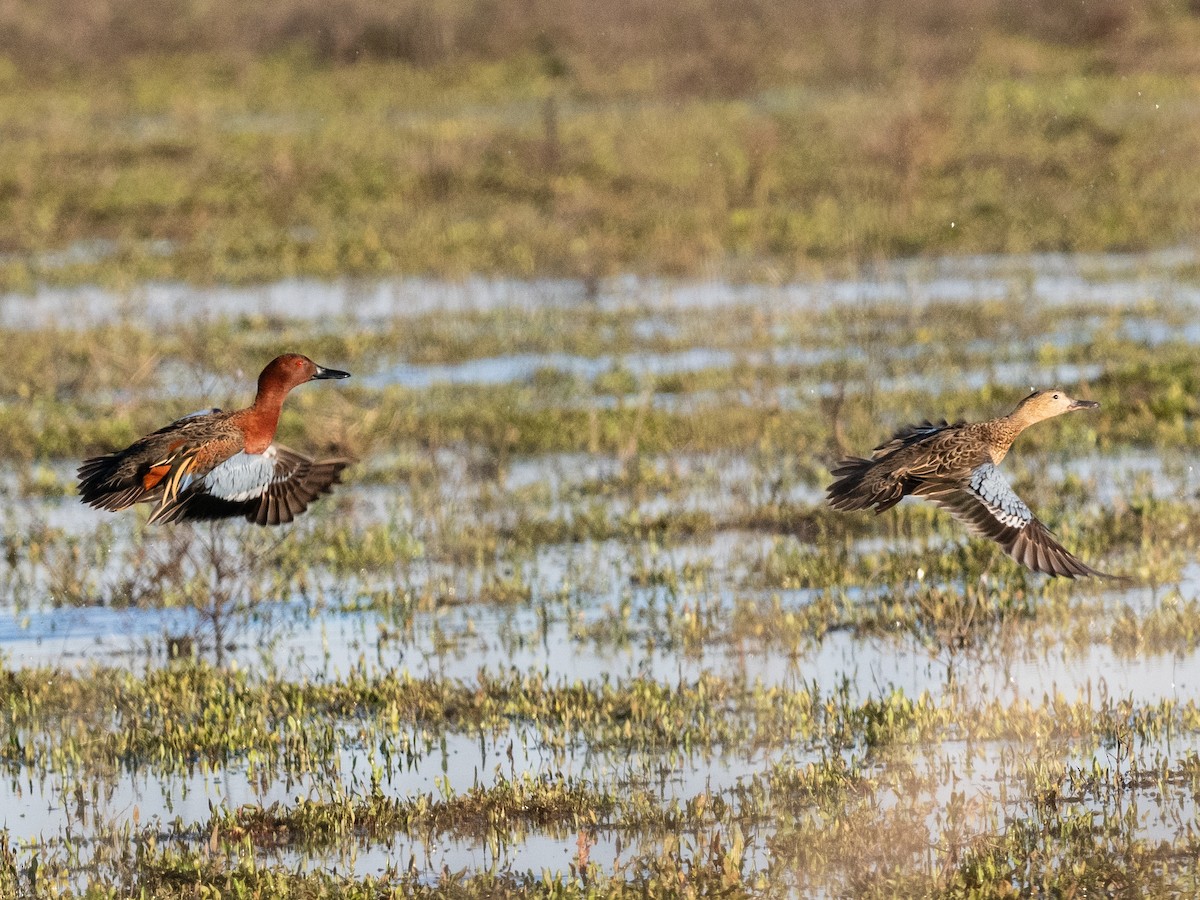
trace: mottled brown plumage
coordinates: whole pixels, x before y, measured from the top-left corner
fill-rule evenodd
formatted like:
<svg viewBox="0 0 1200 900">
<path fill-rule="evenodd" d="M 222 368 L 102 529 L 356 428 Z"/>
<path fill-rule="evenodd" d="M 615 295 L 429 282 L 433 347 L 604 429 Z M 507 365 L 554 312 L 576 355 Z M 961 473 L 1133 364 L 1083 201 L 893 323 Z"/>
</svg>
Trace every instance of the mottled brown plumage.
<svg viewBox="0 0 1200 900">
<path fill-rule="evenodd" d="M 877 513 L 889 509 L 909 494 L 929 499 L 963 522 L 972 533 L 996 541 L 1010 556 L 1034 571 L 1071 578 L 1079 576 L 1105 576 L 1077 559 L 1061 545 L 1015 493 L 997 469 L 1018 435 L 1032 424 L 1073 410 L 1097 408 L 1098 402 L 1075 400 L 1059 389 L 1032 392 L 1010 414 L 981 423 L 928 422 L 903 428 L 873 451 L 871 459 L 848 457 L 831 470 L 836 479 L 828 488 L 828 503 L 837 510 L 857 510 L 873 507 Z"/>
<path fill-rule="evenodd" d="M 86 460 L 78 470 L 80 498 L 93 507 L 117 511 L 141 502 L 157 502 L 149 522 L 201 520 L 240 516 L 263 526 L 290 522 L 316 498 L 331 489 L 350 460 L 329 459 L 316 462 L 273 442 L 284 398 L 291 389 L 310 380 L 348 378 L 348 373 L 321 367 L 302 355 L 289 354 L 275 358 L 261 373 L 253 405 L 230 413 L 217 410 L 182 418 L 116 452 Z"/>
</svg>

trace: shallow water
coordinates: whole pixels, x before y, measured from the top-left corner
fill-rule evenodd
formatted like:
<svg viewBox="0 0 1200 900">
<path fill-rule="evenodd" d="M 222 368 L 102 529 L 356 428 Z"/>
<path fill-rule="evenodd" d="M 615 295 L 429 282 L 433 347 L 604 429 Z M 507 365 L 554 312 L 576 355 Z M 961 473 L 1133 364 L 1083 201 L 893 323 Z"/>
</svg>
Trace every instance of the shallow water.
<svg viewBox="0 0 1200 900">
<path fill-rule="evenodd" d="M 147 283 L 123 293 L 93 286 L 73 288 L 38 287 L 33 294 L 0 295 L 0 326 L 14 329 L 45 326 L 80 327 L 128 318 L 162 326 L 186 320 L 255 316 L 311 320 L 317 324 L 349 321 L 364 325 L 396 317 L 509 309 L 570 308 L 587 303 L 613 312 L 640 309 L 649 314 L 674 310 L 707 311 L 738 306 L 807 309 L 834 303 L 848 307 L 897 302 L 917 307 L 929 303 L 973 303 L 1019 296 L 1021 302 L 1048 306 L 1091 303 L 1120 308 L 1159 298 L 1175 308 L 1200 307 L 1200 287 L 1187 280 L 1198 260 L 1194 248 L 1184 248 L 1143 254 L 972 256 L 879 263 L 865 268 L 861 277 L 766 286 L 715 281 L 681 282 L 625 276 L 602 280 L 594 297 L 581 281 L 557 279 L 528 280 L 470 278 L 454 282 L 417 278 L 378 280 L 341 280 L 287 279 L 264 285 L 195 287 L 179 283 Z M 95 252 L 83 246 L 77 253 Z"/>
<path fill-rule="evenodd" d="M 508 459 L 499 474 L 471 447 L 449 446 L 422 454 L 429 485 L 347 484 L 282 539 L 306 543 L 324 526 L 389 527 L 389 538 L 419 546 L 412 559 L 361 571 L 334 570 L 317 545 L 303 595 L 272 595 L 229 631 L 225 665 L 293 681 L 332 681 L 396 673 L 471 685 L 482 674 L 536 673 L 551 683 L 693 685 L 706 678 L 797 692 L 814 684 L 865 708 L 902 695 L 970 713 L 991 704 L 1040 710 L 1059 698 L 1088 707 L 1121 700 L 1139 708 L 1200 697 L 1200 647 L 1181 641 L 1162 651 L 1114 642 L 1102 631 L 1123 615 L 1142 616 L 1200 597 L 1200 566 L 1189 560 L 1154 584 L 1071 584 L 1065 601 L 1039 578 L 1012 589 L 1031 596 L 1029 617 L 1052 616 L 1039 628 L 983 634 L 965 646 L 942 645 L 886 624 L 864 632 L 843 625 L 795 642 L 733 631 L 734 613 L 744 606 L 803 613 L 824 598 L 826 587 L 765 588 L 761 572 L 772 554 L 797 546 L 796 537 L 724 525 L 772 503 L 818 508 L 824 492 L 813 474 L 797 476 L 795 460 L 741 452 L 646 454 L 557 453 Z M 1165 315 L 1200 306 L 1200 291 L 1188 282 L 1197 254 L 1179 251 L 1145 256 L 980 258 L 907 262 L 876 267 L 859 278 L 770 287 L 612 278 L 593 299 L 576 282 L 479 280 L 450 284 L 414 280 L 380 283 L 294 281 L 254 288 L 198 289 L 148 284 L 125 296 L 89 288 L 0 299 L 0 324 L 21 328 L 54 322 L 75 327 L 135 315 L 166 329 L 187 316 L 272 316 L 311 321 L 313 329 L 360 327 L 412 315 L 591 304 L 630 316 L 643 339 L 681 334 L 674 316 L 742 308 L 805 309 L 835 302 L 862 316 L 878 303 L 965 303 L 1013 298 L 1037 308 L 1080 307 L 1079 321 L 1039 336 L 1038 348 L 1083 345 L 1114 325 L 1094 307 L 1112 308 L 1121 338 L 1147 345 L 1200 340 L 1200 332 Z M 515 718 L 505 731 L 481 736 L 449 725 L 411 727 L 414 763 L 387 773 L 385 793 L 400 798 L 493 785 L 508 777 L 561 775 L 620 791 L 645 790 L 662 806 L 716 796 L 735 803 L 739 789 L 778 765 L 798 769 L 837 753 L 851 754 L 878 783 L 880 810 L 915 810 L 936 847 L 953 827 L 988 835 L 1011 819 L 1044 815 L 1021 779 L 1026 755 L 1077 768 L 1106 764 L 1112 752 L 1099 738 L 1051 745 L 945 740 L 890 749 L 782 745 L 774 739 L 656 757 L 622 748 L 596 748 Z M 168 637 L 194 636 L 199 654 L 211 653 L 203 623 L 188 609 L 118 608 L 110 602 L 137 548 L 161 546 L 168 532 L 26 487 L 27 472 L 0 472 L 6 510 L 8 600 L 0 606 L 0 661 L 9 670 L 38 667 L 85 673 L 94 664 L 143 671 L 166 665 Z M 0 783 L 0 823 L 11 839 L 45 849 L 86 840 L 132 817 L 183 844 L 198 841 L 214 807 L 289 805 L 298 797 L 366 797 L 381 753 L 340 722 L 337 764 L 319 773 L 264 775 L 243 763 L 176 776 L 139 763 L 82 787 L 68 774 L 37 775 L 24 763 Z M 623 354 L 513 353 L 433 366 L 390 360 L 358 377 L 365 390 L 526 383 L 548 369 L 592 380 L 618 367 L 640 376 L 851 360 L 865 367 L 864 392 L 928 392 L 934 409 L 948 376 L 914 367 L 920 347 L 825 348 L 816 337 L 797 347 L 778 334 L 779 347 L 698 346 Z M 293 846 L 255 851 L 269 865 L 367 874 L 411 865 L 429 883 L 450 871 L 567 871 L 578 852 L 578 831 L 551 825 L 484 839 L 455 834 L 403 834 L 326 851 Z M 1070 481 L 1085 500 L 1069 506 L 1124 514 L 1146 498 L 1191 501 L 1200 489 L 1197 453 L 1122 446 L 1070 456 L 1022 456 L 1007 464 L 1012 478 L 1052 485 Z M 1018 339 L 981 334 L 968 348 L 983 361 L 954 369 L 954 387 L 1071 383 L 1103 377 L 1105 362 L 1047 364 Z M 621 536 L 516 549 L 503 530 L 520 521 L 570 522 L 598 511 L 607 523 L 706 513 L 717 525 L 702 537 Z M 695 411 L 727 403 L 811 411 L 812 395 L 856 395 L 857 386 L 816 382 L 779 388 L 653 395 L 649 402 Z M 1138 785 L 1122 801 L 1138 804 L 1129 836 L 1171 841 L 1196 810 L 1184 786 L 1162 795 Z M 846 540 L 849 559 L 907 547 L 940 553 L 966 543 L 962 530 L 905 536 L 884 516 Z M 591 859 L 608 871 L 664 839 L 652 830 L 602 825 L 591 829 Z M 1124 778 L 1159 755 L 1176 763 L 1200 744 L 1191 733 L 1144 741 L 1114 764 Z M 463 521 L 501 527 L 498 545 L 470 556 L 438 555 L 434 548 Z M 925 572 L 902 584 L 856 582 L 836 596 L 851 604 L 914 603 Z M 183 396 L 237 394 L 239 379 L 168 368 L 165 390 Z M 56 553 L 71 543 L 107 549 L 85 559 L 80 605 L 61 605 L 55 586 L 69 567 Z M 747 826 L 745 873 L 768 870 L 778 820 Z M 43 481 L 70 484 L 75 461 L 46 462 Z M 911 768 L 921 790 L 907 798 L 887 780 Z M 967 824 L 945 819 L 957 791 L 970 801 Z M 381 479 L 406 461 L 399 457 L 363 461 Z M 1094 815 L 1113 814 L 1099 797 L 1071 801 Z M 1004 560 L 982 588 L 1009 590 Z M 486 594 L 495 582 L 517 585 L 505 600 Z M 1096 617 L 1096 631 L 1081 638 L 1077 618 Z M 645 397 L 582 398 L 634 406 Z M 21 544 L 43 533 L 50 549 Z M 942 586 L 951 593 L 969 588 L 959 578 Z"/>
<path fill-rule="evenodd" d="M 382 673 L 398 669 L 415 676 L 471 681 L 480 672 L 537 671 L 552 681 L 645 678 L 674 684 L 712 675 L 792 689 L 804 684 L 846 682 L 853 703 L 897 691 L 938 701 L 962 694 L 965 679 L 975 702 L 1042 703 L 1049 697 L 1107 696 L 1142 704 L 1200 695 L 1200 653 L 1121 656 L 1103 644 L 1081 649 L 1055 645 L 996 647 L 959 658 L 931 652 L 916 641 L 884 636 L 864 638 L 839 630 L 789 656 L 738 644 L 681 650 L 654 638 L 654 626 L 637 624 L 638 611 L 705 601 L 728 609 L 735 597 L 745 598 L 743 561 L 765 556 L 780 538 L 761 533 L 721 532 L 711 539 L 679 543 L 637 554 L 646 566 L 677 571 L 702 563 L 710 573 L 704 590 L 633 586 L 627 581 L 631 549 L 620 540 L 544 546 L 524 567 L 535 598 L 557 596 L 564 584 L 576 584 L 569 607 L 550 603 L 548 617 L 527 604 L 502 608 L 468 601 L 436 612 L 417 612 L 401 637 L 380 642 L 393 617 L 387 612 L 340 612 L 285 602 L 260 610 L 263 625 L 244 625 L 228 660 L 251 671 L 267 668 L 285 678 L 339 679 L 353 672 Z M 87 822 L 124 819 L 135 805 L 142 820 L 199 825 L 208 818 L 209 804 L 284 803 L 296 795 L 297 784 L 256 785 L 238 767 L 183 779 L 127 774 L 108 786 L 103 802 L 81 818 L 54 779 L 33 786 L 16 780 L 0 790 L 0 808 L 15 810 L 4 825 L 15 839 L 34 840 L 88 827 Z M 165 662 L 165 636 L 195 629 L 195 617 L 183 610 L 81 608 L 18 610 L 0 620 L 0 644 L 8 667 L 46 666 L 82 669 L 94 664 L 140 667 Z M 524 865 L 550 851 L 570 853 L 572 840 L 536 834 L 505 847 L 502 859 L 494 859 L 494 848 L 453 840 L 431 847 L 404 839 L 386 847 L 366 847 L 348 864 L 359 873 L 373 871 L 402 850 L 431 866 Z M 388 786 L 402 797 L 433 789 L 437 778 L 449 777 L 455 790 L 464 790 L 497 769 L 513 735 L 480 745 L 476 738 L 450 735 L 444 747 Z M 1118 502 L 1131 479 L 1192 480 L 1194 462 L 1187 458 L 1165 465 L 1154 455 L 1135 455 L 1052 463 L 1053 479 L 1072 473 L 1111 490 L 1099 492 L 1099 502 Z M 723 789 L 765 766 L 768 756 L 737 756 L 696 759 L 660 787 L 664 799 Z M 517 461 L 509 476 L 511 490 L 538 483 L 546 472 L 566 485 L 613 475 L 615 462 L 578 454 Z M 743 460 L 704 455 L 672 462 L 712 487 L 709 499 L 746 491 L 757 472 Z M 579 623 L 602 623 L 614 617 L 626 597 L 635 616 L 628 639 L 616 645 L 574 635 Z M 100 515 L 66 499 L 44 504 L 44 515 L 86 531 Z M 524 750 L 516 771 L 571 771 L 570 757 Z M 341 780 L 348 785 L 372 760 L 360 750 L 346 750 Z M 1114 596 L 1137 607 L 1151 602 L 1147 590 L 1134 586 Z M 691 503 L 703 494 L 685 493 L 658 501 L 662 512 Z M 1192 568 L 1179 588 L 1188 597 L 1200 589 L 1200 570 Z M 808 592 L 774 591 L 786 605 L 808 603 Z M 455 480 L 467 476 L 452 455 L 440 463 Z M 592 753 L 580 773 L 606 768 Z M 360 515 L 378 515 L 381 506 L 360 504 Z M 1148 815 L 1147 834 L 1166 827 Z M 318 855 L 306 864 L 327 864 L 330 858 Z"/>
</svg>

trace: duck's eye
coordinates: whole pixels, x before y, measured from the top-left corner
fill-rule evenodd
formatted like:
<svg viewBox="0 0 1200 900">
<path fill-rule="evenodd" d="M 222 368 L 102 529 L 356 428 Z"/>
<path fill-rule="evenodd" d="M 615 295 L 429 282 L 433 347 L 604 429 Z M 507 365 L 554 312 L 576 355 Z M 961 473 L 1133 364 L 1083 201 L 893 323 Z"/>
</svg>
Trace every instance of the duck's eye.
<svg viewBox="0 0 1200 900">
<path fill-rule="evenodd" d="M 1057 393 L 1053 395 L 1053 399 L 1057 400 L 1060 398 L 1058 393 L 1057 395 Z"/>
</svg>

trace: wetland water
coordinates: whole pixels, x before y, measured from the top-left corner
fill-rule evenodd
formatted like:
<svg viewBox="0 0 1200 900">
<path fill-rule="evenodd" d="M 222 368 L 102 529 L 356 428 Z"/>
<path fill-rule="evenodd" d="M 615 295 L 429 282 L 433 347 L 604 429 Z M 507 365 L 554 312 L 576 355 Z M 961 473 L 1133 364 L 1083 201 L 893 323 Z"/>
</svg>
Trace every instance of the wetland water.
<svg viewBox="0 0 1200 900">
<path fill-rule="evenodd" d="M 178 415 L 212 402 L 241 402 L 248 379 L 169 348 L 215 332 L 245 368 L 276 349 L 299 349 L 355 373 L 345 391 L 309 385 L 288 406 L 321 421 L 299 441 L 339 435 L 360 460 L 343 485 L 289 530 L 267 534 L 242 524 L 169 528 L 83 508 L 71 493 L 74 459 L 48 451 L 7 471 L 0 656 L 6 673 L 0 816 L 18 890 L 134 889 L 169 876 L 226 886 L 258 866 L 348 884 L 519 886 L 550 877 L 578 886 L 616 882 L 829 894 L 951 890 L 980 866 L 1019 891 L 1062 882 L 1101 860 L 1137 856 L 1171 887 L 1196 877 L 1191 823 L 1200 781 L 1200 508 L 1192 365 L 1200 296 L 1191 252 L 1132 257 L 977 258 L 892 265 L 859 279 L 770 287 L 611 280 L 592 297 L 571 282 L 288 283 L 245 289 L 147 285 L 124 296 L 88 288 L 0 298 L 0 325 L 46 342 L 146 324 L 178 341 L 140 364 L 98 353 L 90 374 L 30 402 L 41 428 L 131 414 L 147 396 Z M 822 507 L 822 487 L 839 444 L 862 454 L 905 421 L 1006 412 L 1029 386 L 1053 383 L 1102 400 L 1100 413 L 1047 423 L 1024 437 L 1004 467 L 1036 512 L 1086 561 L 1132 579 L 1068 583 L 1030 575 L 938 514 L 910 501 L 885 516 L 837 516 Z"/>
</svg>

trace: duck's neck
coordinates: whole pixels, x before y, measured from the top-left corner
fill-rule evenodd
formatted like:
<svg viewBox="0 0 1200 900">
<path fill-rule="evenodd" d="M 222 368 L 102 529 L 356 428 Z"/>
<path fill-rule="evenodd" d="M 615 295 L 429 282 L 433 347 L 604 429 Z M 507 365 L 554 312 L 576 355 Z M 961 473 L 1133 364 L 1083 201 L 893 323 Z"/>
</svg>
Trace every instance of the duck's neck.
<svg viewBox="0 0 1200 900">
<path fill-rule="evenodd" d="M 1014 437 L 1036 422 L 1040 421 L 1045 417 L 1039 415 L 1023 404 L 1015 409 L 1009 414 L 1003 418 L 1014 431 Z"/>
<path fill-rule="evenodd" d="M 990 421 L 985 424 L 988 447 L 993 463 L 997 465 L 1003 460 L 1011 446 L 1020 433 L 1030 426 L 1035 421 L 1019 415 L 1020 409 L 1010 414 Z"/>
<path fill-rule="evenodd" d="M 262 453 L 274 439 L 282 407 L 287 392 L 266 384 L 260 387 L 253 404 L 244 411 L 241 424 L 246 437 L 245 451 L 251 453 Z"/>
</svg>

